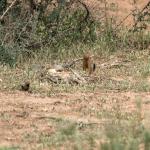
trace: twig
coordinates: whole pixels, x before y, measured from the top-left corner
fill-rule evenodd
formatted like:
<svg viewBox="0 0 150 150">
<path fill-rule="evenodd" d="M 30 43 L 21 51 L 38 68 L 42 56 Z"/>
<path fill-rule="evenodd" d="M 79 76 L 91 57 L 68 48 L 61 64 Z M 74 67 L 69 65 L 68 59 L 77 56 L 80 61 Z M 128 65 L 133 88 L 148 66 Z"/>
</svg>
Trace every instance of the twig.
<svg viewBox="0 0 150 150">
<path fill-rule="evenodd" d="M 72 69 L 70 67 L 71 72 L 78 78 L 81 78 L 81 76 L 76 72 Z"/>
<path fill-rule="evenodd" d="M 73 66 L 76 62 L 83 60 L 83 58 L 79 58 L 77 59 L 72 61 L 67 64 L 64 64 L 63 67 L 65 68 L 69 68 Z M 94 57 L 99 58 L 100 58 L 100 57 L 92 55 L 91 54 L 90 58 Z"/>
<path fill-rule="evenodd" d="M 78 81 L 76 82 L 81 83 L 86 83 L 86 80 L 76 72 L 72 69 L 70 67 L 70 70 L 76 77 Z"/>
<path fill-rule="evenodd" d="M 115 28 L 115 30 L 127 19 L 131 14 L 132 16 L 132 12 L 131 12 L 118 24 Z M 141 11 L 140 14 L 150 5 L 150 2 L 148 2 Z M 133 26 L 134 28 L 136 26 L 138 22 L 142 17 L 141 15 L 140 15 L 137 20 Z M 131 30 L 130 28 L 129 31 Z"/>
<path fill-rule="evenodd" d="M 86 21 L 87 22 L 90 15 L 90 12 L 86 4 L 83 2 L 79 0 L 77 1 L 84 7 L 86 11 L 86 15 L 83 19 L 82 22 Z"/>
<path fill-rule="evenodd" d="M 6 10 L 0 18 L 0 20 L 4 20 L 3 19 L 6 14 L 12 7 L 16 2 L 18 0 L 14 0 L 11 4 Z"/>
<path fill-rule="evenodd" d="M 133 13 L 131 11 L 119 24 L 115 27 L 115 31 L 127 18 Z"/>
<path fill-rule="evenodd" d="M 74 60 L 67 64 L 64 64 L 63 66 L 64 68 L 68 68 L 72 67 L 75 63 L 81 60 L 83 60 L 83 58 L 79 58 L 79 59 Z"/>
<path fill-rule="evenodd" d="M 145 9 L 147 9 L 150 5 L 150 0 L 143 8 L 139 13 L 140 14 L 137 19 L 135 23 L 134 24 L 131 29 L 129 29 L 130 32 L 132 28 L 136 29 L 135 28 L 137 25 L 140 20 L 141 22 L 141 20 L 143 16 L 144 15 L 141 15 Z"/>
</svg>

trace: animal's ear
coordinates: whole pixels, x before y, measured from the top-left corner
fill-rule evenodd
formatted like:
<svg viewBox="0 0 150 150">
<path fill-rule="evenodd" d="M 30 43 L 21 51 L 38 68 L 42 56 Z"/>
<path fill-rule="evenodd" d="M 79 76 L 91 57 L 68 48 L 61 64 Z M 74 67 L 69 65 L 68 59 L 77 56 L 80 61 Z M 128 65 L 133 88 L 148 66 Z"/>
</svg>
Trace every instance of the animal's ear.
<svg viewBox="0 0 150 150">
<path fill-rule="evenodd" d="M 96 69 L 96 65 L 97 64 L 93 63 L 93 73 Z"/>
</svg>

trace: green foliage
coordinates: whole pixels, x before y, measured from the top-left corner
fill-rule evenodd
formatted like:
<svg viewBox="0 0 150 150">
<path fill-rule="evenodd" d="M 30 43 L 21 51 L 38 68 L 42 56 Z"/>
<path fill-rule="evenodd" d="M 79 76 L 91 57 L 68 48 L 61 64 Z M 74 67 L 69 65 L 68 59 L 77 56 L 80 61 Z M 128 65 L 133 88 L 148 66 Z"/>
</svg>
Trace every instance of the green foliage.
<svg viewBox="0 0 150 150">
<path fill-rule="evenodd" d="M 16 58 L 15 53 L 14 54 L 11 48 L 3 47 L 4 46 L 0 46 L 0 55 L 1 53 L 0 58 L 0 62 L 3 64 L 7 65 L 7 64 L 11 66 L 12 68 L 14 66 L 16 62 Z"/>
<path fill-rule="evenodd" d="M 117 31 L 114 30 L 113 24 L 111 18 L 109 21 L 108 19 L 105 23 L 104 21 L 104 28 L 100 36 L 100 40 L 104 43 L 105 43 L 106 49 L 109 49 L 110 52 L 112 52 L 116 51 L 117 47 L 119 46 L 120 42 L 119 42 L 120 40 L 117 34 Z M 102 28 L 101 26 L 100 28 Z"/>
<path fill-rule="evenodd" d="M 18 150 L 20 148 L 14 147 L 0 147 L 0 150 Z"/>
<path fill-rule="evenodd" d="M 71 136 L 74 134 L 75 134 L 76 129 L 76 125 L 74 124 L 70 124 L 70 125 L 62 129 L 61 132 L 62 135 Z"/>
<path fill-rule="evenodd" d="M 150 148 L 150 132 L 146 131 L 144 134 L 144 138 L 145 150 L 149 150 Z"/>
<path fill-rule="evenodd" d="M 40 21 L 39 22 L 37 29 L 39 35 L 43 36 L 43 38 L 50 42 L 54 47 L 67 46 L 65 45 L 69 46 L 73 43 L 78 41 L 82 42 L 83 41 L 85 42 L 89 40 L 94 40 L 96 35 L 94 29 L 94 23 L 89 17 L 86 21 L 85 18 L 82 16 L 85 16 L 85 11 L 80 8 L 76 8 L 78 9 L 71 11 L 73 10 L 67 9 L 64 5 L 60 5 L 59 7 L 54 9 L 49 15 Z M 49 26 L 52 26 L 50 29 Z"/>
<path fill-rule="evenodd" d="M 2 14 L 6 7 L 7 1 L 8 0 L 1 0 L 0 3 L 0 16 Z"/>
<path fill-rule="evenodd" d="M 125 34 L 124 39 L 124 47 L 130 48 L 134 49 L 139 50 L 147 49 L 149 45 L 150 41 L 150 35 L 149 31 L 148 33 L 145 33 L 145 31 L 140 31 L 138 32 L 127 32 L 129 33 Z"/>
<path fill-rule="evenodd" d="M 104 19 L 98 21 L 94 19 L 88 7 L 81 2 L 77 1 L 71 1 L 69 2 L 65 0 L 57 2 L 54 7 L 51 0 L 49 1 L 44 1 L 41 3 L 35 3 L 36 7 L 32 15 L 30 9 L 24 9 L 22 5 L 18 1 L 11 9 L 5 17 L 4 25 L 0 25 L 0 29 L 1 43 L 5 47 L 18 47 L 17 56 L 28 59 L 33 58 L 42 57 L 46 59 L 50 56 L 62 57 L 63 56 L 68 56 L 71 54 L 77 55 L 80 51 L 81 54 L 84 50 L 82 49 L 77 50 L 77 45 L 83 44 L 90 49 L 93 45 L 97 45 L 94 51 L 99 53 L 110 52 L 114 52 L 117 50 L 131 49 L 138 50 L 142 50 L 148 48 L 150 41 L 150 34 L 145 29 L 134 31 L 130 30 L 128 31 L 121 26 L 116 28 L 116 18 L 111 18 L 107 13 Z M 6 64 L 14 59 L 14 56 L 9 56 L 13 54 L 8 55 L 9 58 L 5 57 L 7 55 L 4 54 L 2 62 L 4 62 L 4 57 L 6 60 Z M 2 0 L 0 3 L 1 8 L 0 13 L 6 5 L 6 0 Z M 2 53 L 8 53 L 9 53 L 9 50 L 6 51 Z M 104 9 L 107 11 L 107 8 Z"/>
</svg>

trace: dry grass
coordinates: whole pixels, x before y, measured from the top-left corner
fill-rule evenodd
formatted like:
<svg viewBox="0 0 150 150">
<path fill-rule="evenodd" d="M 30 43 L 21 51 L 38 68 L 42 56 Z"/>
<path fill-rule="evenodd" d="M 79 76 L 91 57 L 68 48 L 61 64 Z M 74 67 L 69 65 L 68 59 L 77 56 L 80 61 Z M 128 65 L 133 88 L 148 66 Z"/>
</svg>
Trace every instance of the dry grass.
<svg viewBox="0 0 150 150">
<path fill-rule="evenodd" d="M 107 63 L 110 64 L 116 60 L 120 60 L 120 64 L 112 67 L 104 68 L 98 67 L 95 76 L 99 76 L 99 80 L 95 83 L 84 85 L 80 85 L 74 86 L 62 84 L 58 85 L 53 85 L 45 83 L 41 84 L 36 77 L 36 73 L 27 65 L 25 65 L 21 68 L 16 68 L 12 69 L 6 66 L 1 66 L 0 76 L 1 82 L 0 87 L 1 91 L 0 98 L 0 141 L 1 149 L 67 149 L 84 149 L 95 149 L 110 150 L 114 148 L 133 149 L 138 149 L 144 145 L 149 144 L 149 133 L 146 131 L 150 129 L 149 122 L 149 94 L 150 90 L 149 81 L 149 58 L 147 51 L 137 52 L 139 51 L 131 53 L 121 53 L 117 52 L 112 56 L 106 56 L 113 58 Z M 32 81 L 31 88 L 32 93 L 26 93 L 18 91 L 20 83 L 25 79 L 29 79 Z M 105 61 L 99 60 L 96 61 L 99 65 Z"/>
</svg>

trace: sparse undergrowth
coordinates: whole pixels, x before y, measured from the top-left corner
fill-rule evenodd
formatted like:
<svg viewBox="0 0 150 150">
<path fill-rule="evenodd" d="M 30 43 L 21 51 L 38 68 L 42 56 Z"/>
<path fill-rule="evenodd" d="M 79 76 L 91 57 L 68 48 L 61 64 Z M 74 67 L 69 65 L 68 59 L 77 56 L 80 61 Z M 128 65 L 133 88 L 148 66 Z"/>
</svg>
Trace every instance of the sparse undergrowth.
<svg viewBox="0 0 150 150">
<path fill-rule="evenodd" d="M 45 69 L 42 69 L 42 66 L 48 66 L 53 69 L 53 65 L 48 62 L 43 63 L 43 61 L 41 62 L 34 61 L 34 62 L 27 63 L 21 66 L 17 66 L 12 68 L 7 65 L 1 65 L 0 68 L 0 83 L 1 81 L 0 90 L 20 90 L 20 84 L 24 81 L 29 80 L 31 83 L 31 93 L 38 93 L 46 95 L 55 95 L 55 93 L 67 92 L 72 93 L 77 90 L 85 92 L 91 92 L 99 90 L 108 90 L 127 91 L 148 92 L 150 91 L 149 80 L 149 76 L 150 72 L 149 68 L 150 64 L 150 60 L 147 49 L 144 51 L 138 51 L 130 53 L 126 52 L 123 53 L 117 52 L 113 55 L 108 56 L 104 56 L 103 60 L 97 59 L 95 61 L 97 66 L 96 71 L 91 77 L 92 78 L 92 82 L 88 84 L 75 85 L 65 84 L 53 84 L 47 81 L 40 80 L 39 74 L 43 73 Z M 86 72 L 82 72 L 82 64 L 78 63 L 74 69 L 80 73 L 86 75 Z M 107 62 L 108 67 L 103 67 L 103 63 Z M 115 65 L 111 66 L 114 62 L 120 62 Z"/>
<path fill-rule="evenodd" d="M 5 148 L 6 147 L 0 149 L 22 149 L 26 147 L 30 149 L 41 149 L 54 148 L 58 149 L 62 148 L 73 149 L 96 149 L 106 150 L 119 149 L 123 149 L 127 150 L 132 149 L 142 149 L 149 150 L 150 139 L 149 126 L 147 123 L 149 117 L 143 118 L 142 102 L 143 100 L 142 96 L 138 97 L 135 97 L 135 108 L 130 110 L 130 104 L 129 106 L 129 110 L 124 110 L 125 106 L 124 103 L 129 102 L 131 98 L 127 96 L 119 96 L 119 94 L 131 92 L 136 94 L 150 92 L 149 79 L 149 67 L 150 59 L 148 55 L 147 56 L 148 50 L 143 51 L 138 51 L 130 53 L 121 53 L 117 52 L 112 56 L 108 56 L 101 62 L 98 58 L 97 62 L 98 66 L 94 76 L 99 76 L 95 83 L 81 85 L 53 84 L 40 82 L 37 77 L 37 70 L 33 69 L 31 64 L 22 65 L 19 69 L 18 67 L 11 68 L 5 65 L 0 67 L 0 75 L 1 83 L 0 85 L 1 91 L 16 91 L 20 89 L 20 84 L 23 80 L 30 79 L 31 81 L 31 91 L 33 95 L 46 96 L 53 98 L 61 96 L 61 94 L 66 93 L 70 94 L 77 93 L 84 93 L 85 95 L 78 98 L 72 101 L 72 100 L 68 98 L 63 101 L 59 101 L 52 105 L 47 105 L 50 111 L 48 116 L 39 118 L 36 124 L 31 122 L 32 133 L 28 132 L 21 135 L 22 140 L 21 145 L 15 145 L 15 147 Z M 68 113 L 77 114 L 81 117 L 88 117 L 98 119 L 95 121 L 90 121 L 81 119 L 65 118 L 65 115 L 60 117 L 50 116 L 52 112 L 56 112 L 60 115 L 59 108 L 62 104 L 63 109 L 70 107 L 72 111 L 67 111 Z M 5 113 L 1 110 L 0 117 L 2 122 L 5 122 L 17 119 L 9 112 Z M 110 64 L 108 68 L 102 68 L 101 64 L 105 62 L 109 58 L 114 58 L 107 64 Z M 114 60 L 120 60 L 120 63 L 115 66 L 110 67 Z M 86 97 L 91 93 L 95 94 L 100 93 L 100 95 L 90 97 Z M 44 105 L 40 105 L 41 109 L 39 112 L 43 112 L 42 106 L 47 110 Z M 149 104 L 148 100 L 144 100 L 144 105 Z M 80 72 L 80 64 L 76 69 Z M 18 114 L 23 114 L 24 117 L 24 112 L 18 112 Z M 33 143 L 32 148 L 29 143 Z M 31 107 L 23 106 L 28 109 Z M 42 128 L 37 125 L 41 124 Z M 36 144 L 32 142 L 36 140 Z M 28 143 L 25 147 L 24 143 Z M 35 65 L 35 61 L 33 65 Z"/>
</svg>

